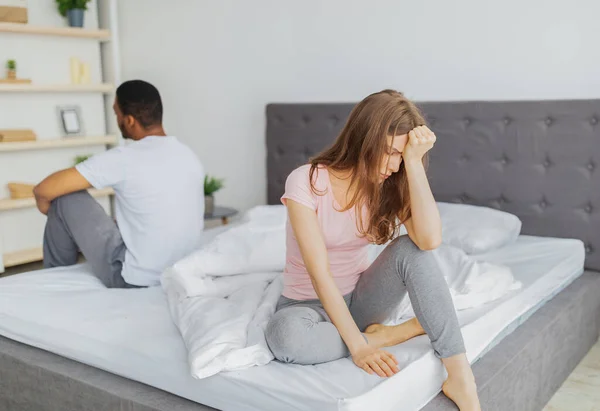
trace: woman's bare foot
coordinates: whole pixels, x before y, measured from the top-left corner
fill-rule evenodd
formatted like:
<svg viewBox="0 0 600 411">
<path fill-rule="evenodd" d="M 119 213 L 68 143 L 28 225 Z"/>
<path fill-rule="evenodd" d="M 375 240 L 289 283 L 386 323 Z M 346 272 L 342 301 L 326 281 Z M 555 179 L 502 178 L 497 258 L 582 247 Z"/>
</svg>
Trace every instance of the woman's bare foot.
<svg viewBox="0 0 600 411">
<path fill-rule="evenodd" d="M 471 367 L 465 354 L 460 354 L 441 359 L 448 372 L 448 378 L 444 383 L 442 387 L 444 394 L 458 406 L 460 411 L 481 411 L 475 380 Z"/>
<path fill-rule="evenodd" d="M 365 333 L 370 345 L 378 348 L 394 346 L 417 336 L 425 333 L 425 332 L 416 318 L 410 320 L 398 325 L 392 326 L 387 326 L 380 324 L 372 324 L 366 328 Z"/>
<path fill-rule="evenodd" d="M 443 384 L 442 389 L 445 395 L 457 405 L 460 411 L 481 411 L 481 409 L 477 393 L 477 388 L 474 379 L 448 378 Z"/>
</svg>

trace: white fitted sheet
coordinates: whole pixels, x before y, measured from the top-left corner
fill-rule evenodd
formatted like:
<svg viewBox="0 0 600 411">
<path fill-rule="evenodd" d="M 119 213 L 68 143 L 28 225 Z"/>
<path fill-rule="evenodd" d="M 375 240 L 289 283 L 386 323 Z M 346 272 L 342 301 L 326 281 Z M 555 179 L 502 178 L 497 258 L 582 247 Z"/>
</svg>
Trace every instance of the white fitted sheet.
<svg viewBox="0 0 600 411">
<path fill-rule="evenodd" d="M 418 410 L 439 392 L 444 376 L 444 371 L 440 361 L 435 358 L 426 336 L 422 336 L 390 349 L 400 361 L 401 372 L 388 380 L 369 375 L 354 366 L 349 358 L 314 366 L 285 365 L 277 362 L 243 371 L 226 373 L 202 380 L 195 380 L 189 375 L 186 350 L 179 334 L 170 317 L 165 297 L 160 287 L 130 290 L 106 290 L 84 265 L 14 275 L 0 280 L 0 334 L 7 337 L 164 390 L 200 403 L 224 410 Z M 472 362 L 504 337 L 583 272 L 584 252 L 583 244 L 577 240 L 521 236 L 516 243 L 476 258 L 510 266 L 516 278 L 523 283 L 523 288 L 496 302 L 458 313 L 469 357 Z"/>
</svg>

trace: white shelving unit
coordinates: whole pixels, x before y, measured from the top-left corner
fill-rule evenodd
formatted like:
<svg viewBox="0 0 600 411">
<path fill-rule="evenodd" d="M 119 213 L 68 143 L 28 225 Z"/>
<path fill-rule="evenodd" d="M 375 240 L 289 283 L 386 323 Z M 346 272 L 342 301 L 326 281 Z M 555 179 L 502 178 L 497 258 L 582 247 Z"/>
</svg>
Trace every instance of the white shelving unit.
<svg viewBox="0 0 600 411">
<path fill-rule="evenodd" d="M 73 156 L 86 153 L 74 150 L 86 149 L 96 153 L 119 144 L 111 108 L 114 98 L 114 85 L 120 83 L 120 66 L 117 30 L 117 0 L 93 0 L 85 17 L 90 19 L 90 27 L 74 28 L 61 26 L 62 20 L 57 14 L 54 4 L 35 0 L 29 2 L 30 24 L 0 23 L 0 58 L 16 58 L 19 74 L 27 64 L 32 84 L 0 83 L 0 116 L 0 128 L 32 128 L 40 138 L 34 141 L 0 143 L 0 178 L 2 185 L 7 181 L 38 182 L 33 180 L 72 165 Z M 2 194 L 5 187 L 0 187 L 0 274 L 8 267 L 41 260 L 44 216 L 35 212 L 35 199 L 11 199 Z M 82 113 L 84 124 L 90 125 L 91 135 L 78 137 L 56 137 L 51 128 L 44 128 L 39 124 L 52 124 L 54 119 L 58 120 L 55 107 L 48 106 L 75 105 L 84 104 L 88 111 Z M 67 79 L 69 49 L 76 57 L 80 52 L 84 59 L 92 63 L 92 78 L 97 81 L 91 84 L 70 84 L 61 82 L 60 78 Z M 106 201 L 113 193 L 112 189 L 100 190 L 89 190 L 109 211 L 111 203 Z M 35 124 L 26 123 L 29 118 L 39 121 Z M 1 111 L 10 111 L 3 117 Z M 5 62 L 0 61 L 0 70 Z M 3 41 L 10 46 L 3 47 Z"/>
</svg>

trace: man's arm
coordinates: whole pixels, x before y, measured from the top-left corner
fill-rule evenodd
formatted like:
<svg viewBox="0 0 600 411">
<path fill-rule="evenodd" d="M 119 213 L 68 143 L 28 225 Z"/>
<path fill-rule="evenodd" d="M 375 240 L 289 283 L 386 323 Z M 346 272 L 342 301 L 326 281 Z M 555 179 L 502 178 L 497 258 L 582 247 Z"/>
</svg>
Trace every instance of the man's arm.
<svg viewBox="0 0 600 411">
<path fill-rule="evenodd" d="M 58 197 L 82 190 L 90 188 L 91 184 L 73 167 L 52 174 L 46 178 L 34 188 L 34 194 L 39 211 L 46 215 L 48 212 L 51 202 Z"/>
</svg>

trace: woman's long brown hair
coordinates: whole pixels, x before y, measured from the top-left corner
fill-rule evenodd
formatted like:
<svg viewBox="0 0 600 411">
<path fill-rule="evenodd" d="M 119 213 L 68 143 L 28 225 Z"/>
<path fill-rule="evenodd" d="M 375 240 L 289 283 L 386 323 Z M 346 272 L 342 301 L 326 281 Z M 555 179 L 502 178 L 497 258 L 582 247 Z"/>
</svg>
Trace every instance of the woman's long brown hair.
<svg viewBox="0 0 600 411">
<path fill-rule="evenodd" d="M 323 195 L 315 189 L 313 176 L 319 166 L 324 166 L 331 170 L 341 172 L 350 172 L 350 187 L 356 187 L 353 197 L 342 211 L 355 207 L 358 222 L 357 229 L 373 243 L 383 244 L 395 237 L 398 233 L 400 222 L 406 221 L 411 215 L 408 182 L 403 161 L 398 172 L 393 174 L 382 184 L 379 179 L 381 162 L 388 148 L 387 137 L 408 134 L 410 130 L 425 123 L 424 117 L 416 106 L 401 93 L 393 90 L 385 90 L 371 94 L 354 107 L 344 127 L 332 146 L 310 160 L 311 165 L 309 177 L 313 193 Z M 368 213 L 367 221 L 363 221 L 363 214 L 361 210 L 366 209 Z"/>
</svg>

